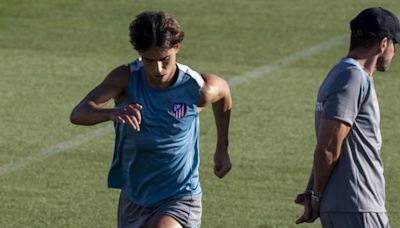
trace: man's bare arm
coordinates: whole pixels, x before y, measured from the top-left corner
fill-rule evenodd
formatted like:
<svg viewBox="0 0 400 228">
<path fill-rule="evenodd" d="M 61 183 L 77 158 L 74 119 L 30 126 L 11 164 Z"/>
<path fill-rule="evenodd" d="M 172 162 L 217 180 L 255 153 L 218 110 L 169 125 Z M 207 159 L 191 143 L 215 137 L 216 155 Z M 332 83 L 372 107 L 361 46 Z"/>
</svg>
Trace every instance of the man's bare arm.
<svg viewBox="0 0 400 228">
<path fill-rule="evenodd" d="M 126 123 L 130 124 L 135 130 L 139 130 L 140 120 L 141 122 L 140 110 L 142 107 L 138 104 L 131 104 L 127 106 L 119 108 L 104 108 L 104 105 L 112 99 L 118 100 L 122 98 L 128 86 L 130 73 L 129 66 L 124 65 L 116 68 L 96 87 L 86 95 L 83 99 L 72 111 L 70 117 L 70 121 L 75 124 L 84 125 L 94 125 L 109 120 Z"/>
<path fill-rule="evenodd" d="M 229 135 L 230 112 L 232 108 L 232 100 L 230 91 L 229 86 L 227 82 L 221 78 L 212 74 L 208 74 L 204 76 L 205 83 L 202 89 L 199 101 L 199 107 L 203 107 L 208 104 L 212 104 L 214 117 L 216 125 L 217 131 L 217 142 L 216 151 L 214 155 L 214 163 L 215 161 L 214 171 L 215 175 L 221 178 L 225 176 L 230 170 L 232 165 L 230 159 L 228 151 L 229 140 L 228 133 Z"/>
</svg>

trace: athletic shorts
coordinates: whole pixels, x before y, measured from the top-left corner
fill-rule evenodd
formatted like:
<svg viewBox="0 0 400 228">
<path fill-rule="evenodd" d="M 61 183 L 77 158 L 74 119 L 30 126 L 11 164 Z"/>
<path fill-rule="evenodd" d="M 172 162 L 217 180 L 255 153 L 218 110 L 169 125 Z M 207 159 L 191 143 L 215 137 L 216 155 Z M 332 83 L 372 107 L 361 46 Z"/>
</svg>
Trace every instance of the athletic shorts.
<svg viewBox="0 0 400 228">
<path fill-rule="evenodd" d="M 202 194 L 191 195 L 169 200 L 159 206 L 153 207 L 144 207 L 136 204 L 126 197 L 121 190 L 118 209 L 118 228 L 147 228 L 155 218 L 165 215 L 173 217 L 176 220 L 185 228 L 196 228 L 200 227 L 201 222 L 202 206 L 201 202 Z"/>
<path fill-rule="evenodd" d="M 390 228 L 388 218 L 386 213 L 357 213 L 335 212 L 330 212 L 328 213 L 321 213 L 320 217 L 321 223 L 323 228 L 343 228 L 347 227 L 368 228 Z"/>
</svg>

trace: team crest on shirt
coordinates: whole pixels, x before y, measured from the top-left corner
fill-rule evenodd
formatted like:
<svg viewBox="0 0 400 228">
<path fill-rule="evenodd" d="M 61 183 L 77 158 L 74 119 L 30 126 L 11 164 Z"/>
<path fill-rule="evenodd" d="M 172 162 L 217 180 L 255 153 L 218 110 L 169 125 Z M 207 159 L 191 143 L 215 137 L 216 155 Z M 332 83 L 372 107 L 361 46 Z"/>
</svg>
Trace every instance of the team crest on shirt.
<svg viewBox="0 0 400 228">
<path fill-rule="evenodd" d="M 168 111 L 169 113 L 177 119 L 179 119 L 183 118 L 186 114 L 186 104 L 184 103 L 174 103 L 170 111 Z"/>
</svg>

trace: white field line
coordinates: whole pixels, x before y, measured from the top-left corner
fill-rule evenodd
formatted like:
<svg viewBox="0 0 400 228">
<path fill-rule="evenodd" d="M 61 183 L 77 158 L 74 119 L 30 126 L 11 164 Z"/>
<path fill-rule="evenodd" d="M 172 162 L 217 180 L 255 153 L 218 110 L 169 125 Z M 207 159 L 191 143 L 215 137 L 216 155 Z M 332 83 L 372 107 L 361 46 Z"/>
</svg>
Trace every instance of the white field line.
<svg viewBox="0 0 400 228">
<path fill-rule="evenodd" d="M 266 65 L 256 68 L 253 70 L 234 77 L 229 80 L 230 86 L 234 87 L 241 84 L 246 82 L 252 79 L 261 77 L 290 64 L 300 60 L 322 52 L 328 50 L 341 44 L 343 44 L 345 37 L 347 36 L 344 35 L 335 37 L 311 47 L 292 54 L 288 56 L 276 61 Z"/>
<path fill-rule="evenodd" d="M 91 140 L 104 135 L 107 133 L 110 133 L 112 128 L 109 125 L 108 127 L 104 127 L 84 133 L 77 135 L 70 139 L 48 147 L 38 151 L 38 152 L 28 156 L 19 158 L 15 161 L 8 163 L 4 165 L 0 166 L 0 176 L 16 171 L 23 168 L 32 163 L 43 160 L 51 156 L 64 152 L 69 149 L 73 147 L 78 146 Z"/>
<path fill-rule="evenodd" d="M 100 137 L 108 133 L 110 133 L 112 128 L 109 126 L 100 128 L 78 135 L 70 139 L 48 147 L 42 149 L 37 152 L 25 157 L 20 158 L 4 165 L 0 166 L 0 176 L 2 176 L 21 169 L 35 162 L 40 161 L 57 154 L 62 153 L 71 148 L 78 146 L 98 137 Z M 232 88 L 253 79 L 265 76 L 274 71 L 295 62 L 330 49 L 343 43 L 345 36 L 342 35 L 320 43 L 314 46 L 307 48 L 271 63 L 254 69 L 254 70 L 232 77 L 228 82 Z"/>
</svg>

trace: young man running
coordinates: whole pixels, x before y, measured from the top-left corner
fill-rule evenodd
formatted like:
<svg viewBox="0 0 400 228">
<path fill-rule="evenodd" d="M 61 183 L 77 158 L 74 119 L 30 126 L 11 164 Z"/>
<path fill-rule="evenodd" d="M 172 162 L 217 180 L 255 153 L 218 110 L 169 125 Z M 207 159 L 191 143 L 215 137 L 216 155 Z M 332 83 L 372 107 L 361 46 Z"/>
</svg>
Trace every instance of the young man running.
<svg viewBox="0 0 400 228">
<path fill-rule="evenodd" d="M 199 181 L 199 113 L 205 105 L 212 104 L 217 130 L 217 143 L 214 158 L 215 162 L 214 173 L 222 179 L 232 168 L 228 152 L 228 130 L 232 101 L 229 87 L 225 80 L 213 74 L 201 75 L 187 66 L 177 63 L 176 56 L 180 49 L 184 34 L 177 20 L 166 12 L 143 12 L 130 24 L 130 33 L 131 43 L 141 57 L 126 65 L 118 66 L 73 109 L 70 122 L 81 125 L 92 125 L 107 121 L 113 121 L 115 128 L 115 144 L 114 155 L 108 178 L 109 187 L 121 189 L 118 212 L 118 227 L 199 227 L 201 220 L 201 189 Z M 115 108 L 105 108 L 104 105 L 111 100 L 115 101 Z"/>
</svg>

